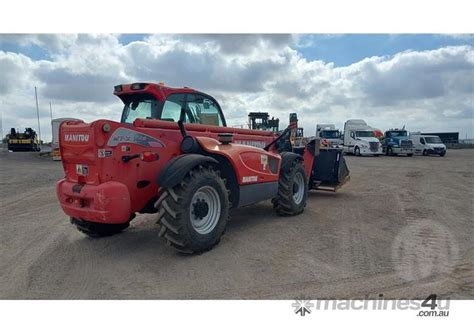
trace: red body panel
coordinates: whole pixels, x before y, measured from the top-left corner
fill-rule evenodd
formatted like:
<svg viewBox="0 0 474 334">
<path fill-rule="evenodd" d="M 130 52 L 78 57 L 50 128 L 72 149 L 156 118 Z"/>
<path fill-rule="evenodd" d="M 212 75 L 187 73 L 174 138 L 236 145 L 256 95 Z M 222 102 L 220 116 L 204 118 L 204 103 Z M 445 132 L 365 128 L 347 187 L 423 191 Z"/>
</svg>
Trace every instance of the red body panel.
<svg viewBox="0 0 474 334">
<path fill-rule="evenodd" d="M 267 131 L 245 129 L 207 125 L 195 124 L 185 124 L 186 130 L 192 135 L 197 132 L 201 137 L 208 136 L 215 139 L 219 133 L 233 133 L 233 143 L 248 145 L 256 147 L 264 147 L 277 137 L 274 133 Z M 179 131 L 178 123 L 160 120 L 138 119 L 133 122 L 134 127 L 156 128 L 164 130 L 168 130 Z"/>
<path fill-rule="evenodd" d="M 57 196 L 65 213 L 69 216 L 102 223 L 116 224 L 128 221 L 131 214 L 130 202 L 130 195 L 128 189 L 123 183 L 111 181 L 103 183 L 99 185 L 80 185 L 64 179 L 57 182 Z"/>
<path fill-rule="evenodd" d="M 237 180 L 240 185 L 244 184 L 273 182 L 278 181 L 279 175 L 279 170 L 281 162 L 281 157 L 277 154 L 270 153 L 250 146 L 237 144 L 222 145 L 215 139 L 204 137 L 196 137 L 196 138 L 206 152 L 225 156 L 231 163 L 237 176 Z M 277 167 L 273 173 L 269 166 L 269 159 L 275 159 L 275 163 Z"/>
</svg>

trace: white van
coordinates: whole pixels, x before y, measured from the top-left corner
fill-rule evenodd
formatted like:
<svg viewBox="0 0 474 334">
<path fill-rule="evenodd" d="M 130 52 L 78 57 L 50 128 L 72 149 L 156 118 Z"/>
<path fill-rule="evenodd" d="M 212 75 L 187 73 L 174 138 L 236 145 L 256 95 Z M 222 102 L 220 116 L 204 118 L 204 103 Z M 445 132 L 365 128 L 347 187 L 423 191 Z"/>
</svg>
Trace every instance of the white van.
<svg viewBox="0 0 474 334">
<path fill-rule="evenodd" d="M 367 125 L 367 124 L 364 120 L 356 119 L 346 121 L 344 126 L 343 149 L 345 153 L 351 153 L 355 155 L 371 155 L 376 156 L 383 155 L 382 146 L 379 140 L 375 137 L 373 128 Z"/>
<path fill-rule="evenodd" d="M 426 155 L 434 154 L 442 156 L 445 156 L 446 152 L 446 147 L 438 136 L 434 135 L 424 135 L 417 133 L 410 133 L 410 139 L 412 140 L 415 154 L 419 154 Z"/>
</svg>

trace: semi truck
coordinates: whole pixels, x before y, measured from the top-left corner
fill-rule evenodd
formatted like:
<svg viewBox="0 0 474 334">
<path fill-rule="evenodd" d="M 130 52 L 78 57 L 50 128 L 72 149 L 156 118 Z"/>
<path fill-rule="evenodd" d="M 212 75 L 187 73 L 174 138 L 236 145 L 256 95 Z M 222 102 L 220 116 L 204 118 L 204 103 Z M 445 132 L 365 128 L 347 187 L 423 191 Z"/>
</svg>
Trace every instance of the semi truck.
<svg viewBox="0 0 474 334">
<path fill-rule="evenodd" d="M 382 141 L 382 149 L 385 154 L 391 156 L 401 154 L 405 154 L 410 157 L 413 156 L 414 150 L 412 141 L 409 137 L 408 131 L 407 132 L 404 128 L 400 129 L 391 129 L 385 132 L 384 137 Z"/>
<path fill-rule="evenodd" d="M 330 147 L 341 148 L 342 148 L 343 142 L 341 138 L 341 134 L 339 130 L 337 129 L 336 128 L 335 124 L 317 124 L 316 127 L 316 138 L 326 142 L 328 143 Z"/>
<path fill-rule="evenodd" d="M 357 156 L 366 155 L 378 156 L 383 154 L 381 142 L 375 136 L 374 131 L 363 119 L 352 119 L 345 122 L 343 140 L 343 149 L 345 153 L 353 154 Z"/>
</svg>

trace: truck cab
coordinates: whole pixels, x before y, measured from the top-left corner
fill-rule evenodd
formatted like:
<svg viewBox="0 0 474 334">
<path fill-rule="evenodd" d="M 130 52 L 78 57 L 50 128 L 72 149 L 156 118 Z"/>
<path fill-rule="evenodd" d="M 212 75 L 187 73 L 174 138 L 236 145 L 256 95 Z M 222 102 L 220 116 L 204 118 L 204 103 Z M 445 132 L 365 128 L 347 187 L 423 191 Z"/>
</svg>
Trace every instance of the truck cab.
<svg viewBox="0 0 474 334">
<path fill-rule="evenodd" d="M 414 147 L 414 152 L 417 154 L 421 154 L 426 156 L 432 154 L 441 156 L 445 156 L 447 150 L 445 145 L 438 136 L 433 135 L 411 134 L 410 139 L 412 140 Z"/>
<path fill-rule="evenodd" d="M 346 121 L 344 127 L 343 148 L 345 153 L 350 153 L 358 156 L 363 155 L 368 155 L 377 156 L 383 154 L 382 147 L 380 141 L 375 137 L 374 130 L 363 120 L 357 119 Z"/>
<path fill-rule="evenodd" d="M 317 124 L 316 129 L 316 138 L 319 139 L 324 140 L 328 143 L 330 147 L 341 148 L 343 143 L 341 139 L 341 135 L 340 131 L 336 128 L 334 124 Z"/>
<path fill-rule="evenodd" d="M 382 147 L 383 151 L 386 155 L 390 155 L 405 154 L 408 156 L 413 156 L 414 151 L 413 144 L 412 140 L 409 139 L 409 135 L 407 130 L 401 129 L 392 129 L 385 132 L 384 137 L 382 141 Z"/>
</svg>

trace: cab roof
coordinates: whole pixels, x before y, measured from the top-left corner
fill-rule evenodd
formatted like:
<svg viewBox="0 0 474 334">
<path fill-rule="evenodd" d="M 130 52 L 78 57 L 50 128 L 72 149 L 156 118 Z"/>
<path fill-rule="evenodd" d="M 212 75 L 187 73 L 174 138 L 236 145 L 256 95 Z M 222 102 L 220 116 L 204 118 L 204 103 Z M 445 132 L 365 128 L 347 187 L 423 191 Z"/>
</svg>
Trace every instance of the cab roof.
<svg viewBox="0 0 474 334">
<path fill-rule="evenodd" d="M 147 93 L 153 95 L 160 100 L 165 100 L 168 95 L 175 93 L 202 93 L 194 89 L 188 87 L 176 88 L 165 86 L 164 83 L 155 83 L 139 82 L 134 83 L 126 84 L 121 84 L 114 87 L 114 95 L 118 96 L 125 95 L 140 93 Z"/>
</svg>

